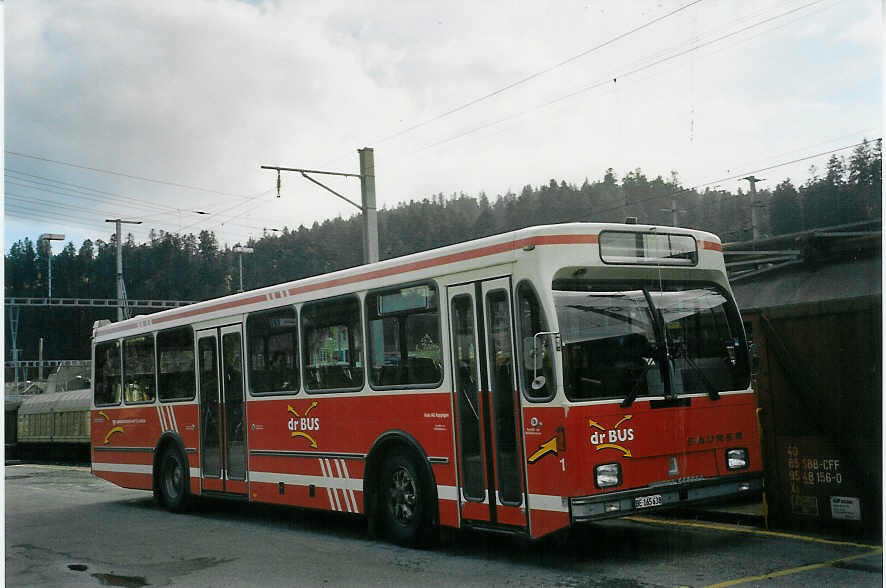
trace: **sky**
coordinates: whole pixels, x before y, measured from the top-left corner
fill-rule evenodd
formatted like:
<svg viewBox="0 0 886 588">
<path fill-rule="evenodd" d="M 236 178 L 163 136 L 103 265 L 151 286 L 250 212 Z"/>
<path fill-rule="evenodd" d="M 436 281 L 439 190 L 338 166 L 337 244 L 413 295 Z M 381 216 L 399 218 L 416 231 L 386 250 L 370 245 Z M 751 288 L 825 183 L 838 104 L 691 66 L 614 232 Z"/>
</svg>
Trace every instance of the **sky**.
<svg viewBox="0 0 886 588">
<path fill-rule="evenodd" d="M 378 208 L 442 193 L 494 196 L 560 180 L 577 184 L 601 179 L 609 167 L 620 177 L 638 167 L 649 177 L 677 172 L 684 187 L 698 185 L 802 158 L 801 162 L 760 172 L 758 189 L 771 188 L 786 177 L 801 185 L 813 164 L 823 169 L 829 155 L 804 158 L 882 135 L 883 21 L 878 0 L 711 0 L 507 2 L 405 2 L 181 0 L 176 2 L 7 0 L 4 4 L 4 251 L 20 239 L 61 232 L 78 248 L 84 239 L 110 240 L 114 218 L 143 221 L 123 228 L 142 243 L 151 229 L 175 232 L 215 231 L 221 246 L 242 243 L 269 231 L 357 213 L 356 209 L 296 174 L 283 172 L 281 198 L 277 198 L 275 172 L 259 169 L 263 165 L 358 173 L 358 147 L 374 148 Z M 360 201 L 357 178 L 314 176 L 353 200 Z M 728 179 L 713 185 L 733 191 L 747 183 Z"/>
</svg>

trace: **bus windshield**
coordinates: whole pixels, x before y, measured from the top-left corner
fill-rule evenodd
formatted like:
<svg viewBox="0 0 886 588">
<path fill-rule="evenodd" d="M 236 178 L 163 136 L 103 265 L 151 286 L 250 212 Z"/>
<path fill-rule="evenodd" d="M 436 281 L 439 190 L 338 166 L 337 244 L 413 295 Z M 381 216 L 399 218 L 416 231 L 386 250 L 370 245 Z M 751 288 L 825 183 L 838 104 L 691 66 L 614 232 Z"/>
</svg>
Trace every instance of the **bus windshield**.
<svg viewBox="0 0 886 588">
<path fill-rule="evenodd" d="M 570 280 L 555 282 L 553 291 L 562 342 L 564 385 L 568 399 L 577 401 L 621 397 L 626 405 L 643 396 L 673 397 L 683 394 L 705 393 L 716 399 L 720 392 L 747 388 L 749 381 L 748 361 L 737 310 L 725 292 L 711 284 L 672 282 L 636 282 L 615 284 L 600 282 Z"/>
</svg>

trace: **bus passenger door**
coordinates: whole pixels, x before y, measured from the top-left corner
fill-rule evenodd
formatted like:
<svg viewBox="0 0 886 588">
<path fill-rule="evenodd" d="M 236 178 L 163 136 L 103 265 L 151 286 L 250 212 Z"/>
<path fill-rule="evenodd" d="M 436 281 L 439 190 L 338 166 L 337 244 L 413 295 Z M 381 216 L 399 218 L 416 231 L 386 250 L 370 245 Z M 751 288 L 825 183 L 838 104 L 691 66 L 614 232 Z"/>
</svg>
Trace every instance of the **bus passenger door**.
<svg viewBox="0 0 886 588">
<path fill-rule="evenodd" d="M 487 370 L 489 415 L 487 420 L 492 423 L 491 429 L 492 453 L 491 457 L 495 479 L 496 518 L 498 523 L 524 527 L 527 523 L 524 491 L 523 452 L 520 416 L 520 406 L 516 375 L 515 361 L 510 278 L 502 278 L 482 282 L 484 331 L 486 337 L 485 354 Z"/>
<path fill-rule="evenodd" d="M 451 331 L 455 415 L 457 430 L 457 455 L 459 466 L 459 501 L 462 520 L 526 527 L 526 518 L 519 416 L 514 365 L 509 277 L 447 288 Z"/>
<path fill-rule="evenodd" d="M 244 417 L 245 408 L 244 401 L 242 325 L 234 325 L 221 328 L 201 331 L 197 335 L 198 357 L 198 380 L 200 403 L 200 423 L 202 490 L 246 495 L 246 451 Z"/>
</svg>

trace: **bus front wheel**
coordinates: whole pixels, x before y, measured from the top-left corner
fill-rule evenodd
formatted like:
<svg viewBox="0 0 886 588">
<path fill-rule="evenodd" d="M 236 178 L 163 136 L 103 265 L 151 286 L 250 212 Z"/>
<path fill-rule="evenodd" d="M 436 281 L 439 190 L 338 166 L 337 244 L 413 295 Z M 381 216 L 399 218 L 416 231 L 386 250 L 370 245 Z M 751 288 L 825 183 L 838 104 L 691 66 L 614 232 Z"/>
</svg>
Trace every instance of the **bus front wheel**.
<svg viewBox="0 0 886 588">
<path fill-rule="evenodd" d="M 384 532 L 394 542 L 403 545 L 422 545 L 426 543 L 431 527 L 431 517 L 432 509 L 429 504 L 430 492 L 426 473 L 422 470 L 413 456 L 402 449 L 395 449 L 386 458 L 382 467 L 379 490 L 379 515 Z"/>
<path fill-rule="evenodd" d="M 171 446 L 166 448 L 161 458 L 159 470 L 160 474 L 159 487 L 162 504 L 169 510 L 173 512 L 181 512 L 185 510 L 187 505 L 189 480 L 187 465 L 177 448 Z"/>
</svg>

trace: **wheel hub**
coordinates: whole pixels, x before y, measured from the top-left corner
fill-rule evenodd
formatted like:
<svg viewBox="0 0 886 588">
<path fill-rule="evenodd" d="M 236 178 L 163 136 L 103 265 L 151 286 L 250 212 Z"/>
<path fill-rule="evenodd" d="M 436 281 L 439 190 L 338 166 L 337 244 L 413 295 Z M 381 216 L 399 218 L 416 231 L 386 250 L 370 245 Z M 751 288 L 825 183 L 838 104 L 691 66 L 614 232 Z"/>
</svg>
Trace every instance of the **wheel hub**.
<svg viewBox="0 0 886 588">
<path fill-rule="evenodd" d="M 401 524 L 409 524 L 413 519 L 415 515 L 416 497 L 416 485 L 415 481 L 406 468 L 401 467 L 394 472 L 392 477 L 389 498 L 389 504 L 393 518 Z"/>
<path fill-rule="evenodd" d="M 174 459 L 169 459 L 167 462 L 166 491 L 170 498 L 176 498 L 179 494 L 181 490 L 183 481 L 183 472 L 179 463 Z"/>
</svg>

